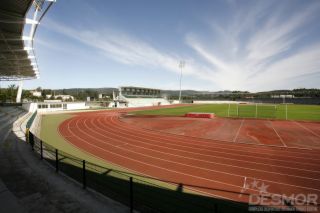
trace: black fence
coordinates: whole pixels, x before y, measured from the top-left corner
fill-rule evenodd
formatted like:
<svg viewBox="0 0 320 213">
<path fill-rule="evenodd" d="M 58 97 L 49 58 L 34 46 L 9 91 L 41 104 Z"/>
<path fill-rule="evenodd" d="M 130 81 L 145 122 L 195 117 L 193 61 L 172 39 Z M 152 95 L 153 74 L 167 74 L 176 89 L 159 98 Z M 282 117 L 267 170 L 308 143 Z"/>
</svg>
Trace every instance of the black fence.
<svg viewBox="0 0 320 213">
<path fill-rule="evenodd" d="M 75 180 L 85 189 L 88 187 L 102 194 L 128 206 L 132 213 L 134 209 L 143 212 L 202 212 L 207 213 L 240 212 L 248 212 L 248 204 L 221 199 L 203 196 L 188 190 L 191 186 L 192 188 L 205 189 L 202 187 L 192 186 L 153 178 L 101 166 L 84 160 L 57 149 L 35 137 L 36 136 L 29 131 L 27 140 L 36 154 L 38 155 L 40 160 L 45 160 L 55 168 L 56 172 L 61 172 Z M 237 194 L 239 192 L 228 192 Z"/>
</svg>

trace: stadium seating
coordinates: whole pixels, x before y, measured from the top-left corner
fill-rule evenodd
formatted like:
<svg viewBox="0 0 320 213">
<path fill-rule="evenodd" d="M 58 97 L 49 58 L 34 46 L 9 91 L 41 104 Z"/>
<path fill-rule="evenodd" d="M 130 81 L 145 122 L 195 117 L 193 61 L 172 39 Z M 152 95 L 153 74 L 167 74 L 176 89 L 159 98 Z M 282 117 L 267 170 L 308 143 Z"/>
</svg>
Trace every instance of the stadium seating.
<svg viewBox="0 0 320 213">
<path fill-rule="evenodd" d="M 0 107 L 0 131 L 5 128 L 8 128 L 16 119 L 26 113 L 25 112 L 23 109 L 22 109 L 18 107 Z"/>
<path fill-rule="evenodd" d="M 169 101 L 163 98 L 129 98 L 122 96 L 121 99 L 126 101 L 128 103 L 128 107 L 136 107 L 151 106 L 168 105 L 170 105 Z"/>
</svg>

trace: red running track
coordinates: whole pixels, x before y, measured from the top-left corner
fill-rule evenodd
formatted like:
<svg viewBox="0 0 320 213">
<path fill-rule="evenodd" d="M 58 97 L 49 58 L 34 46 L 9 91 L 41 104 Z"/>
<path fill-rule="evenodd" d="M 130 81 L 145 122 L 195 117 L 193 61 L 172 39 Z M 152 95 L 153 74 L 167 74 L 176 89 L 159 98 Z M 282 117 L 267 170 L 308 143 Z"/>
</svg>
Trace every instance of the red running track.
<svg viewBox="0 0 320 213">
<path fill-rule="evenodd" d="M 78 113 L 73 117 L 64 121 L 59 127 L 60 134 L 69 142 L 83 150 L 112 163 L 136 172 L 142 174 L 164 180 L 182 184 L 187 188 L 212 197 L 220 197 L 239 201 L 248 202 L 248 194 L 259 194 L 261 189 L 255 188 L 246 189 L 242 188 L 255 180 L 260 184 L 268 185 L 266 191 L 270 194 L 283 195 L 302 194 L 317 194 L 320 198 L 320 151 L 280 147 L 271 147 L 248 144 L 227 143 L 215 140 L 188 137 L 143 129 L 127 123 L 122 122 L 118 119 L 124 111 Z"/>
<path fill-rule="evenodd" d="M 255 119 L 217 118 L 211 119 L 196 119 L 183 117 L 169 116 L 145 116 L 127 115 L 121 117 L 121 121 L 146 129 L 187 136 L 210 139 L 235 143 L 243 143 L 258 144 L 266 146 L 278 146 L 295 148 L 316 149 L 320 149 L 320 123 L 318 122 L 302 122 L 279 120 Z"/>
</svg>

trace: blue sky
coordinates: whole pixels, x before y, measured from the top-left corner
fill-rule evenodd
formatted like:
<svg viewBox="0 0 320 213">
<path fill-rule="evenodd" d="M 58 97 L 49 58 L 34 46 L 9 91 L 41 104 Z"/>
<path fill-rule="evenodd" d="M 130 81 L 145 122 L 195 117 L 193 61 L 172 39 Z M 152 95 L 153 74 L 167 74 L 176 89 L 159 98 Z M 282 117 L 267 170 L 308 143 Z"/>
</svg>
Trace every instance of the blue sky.
<svg viewBox="0 0 320 213">
<path fill-rule="evenodd" d="M 163 89 L 179 89 L 179 60 L 183 60 L 187 63 L 184 69 L 182 88 L 213 91 L 227 89 L 256 91 L 304 87 L 319 87 L 320 79 L 320 0 L 287 0 L 278 1 L 266 0 L 239 1 L 228 0 L 119 0 L 57 0 L 39 26 L 35 40 L 35 48 L 40 70 L 40 79 L 24 82 L 25 88 L 34 88 L 38 86 L 45 88 L 102 87 L 117 87 L 121 85 L 152 87 Z"/>
</svg>

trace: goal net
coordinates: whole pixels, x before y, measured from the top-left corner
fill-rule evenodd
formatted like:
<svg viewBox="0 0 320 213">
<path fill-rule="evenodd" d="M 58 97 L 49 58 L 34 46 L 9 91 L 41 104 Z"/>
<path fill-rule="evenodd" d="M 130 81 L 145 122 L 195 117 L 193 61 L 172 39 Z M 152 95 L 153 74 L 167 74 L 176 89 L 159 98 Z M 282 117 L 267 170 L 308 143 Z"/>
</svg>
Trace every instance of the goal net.
<svg viewBox="0 0 320 213">
<path fill-rule="evenodd" d="M 238 117 L 251 118 L 276 118 L 277 107 L 276 105 L 268 104 L 238 104 L 237 107 L 237 115 Z"/>
</svg>

